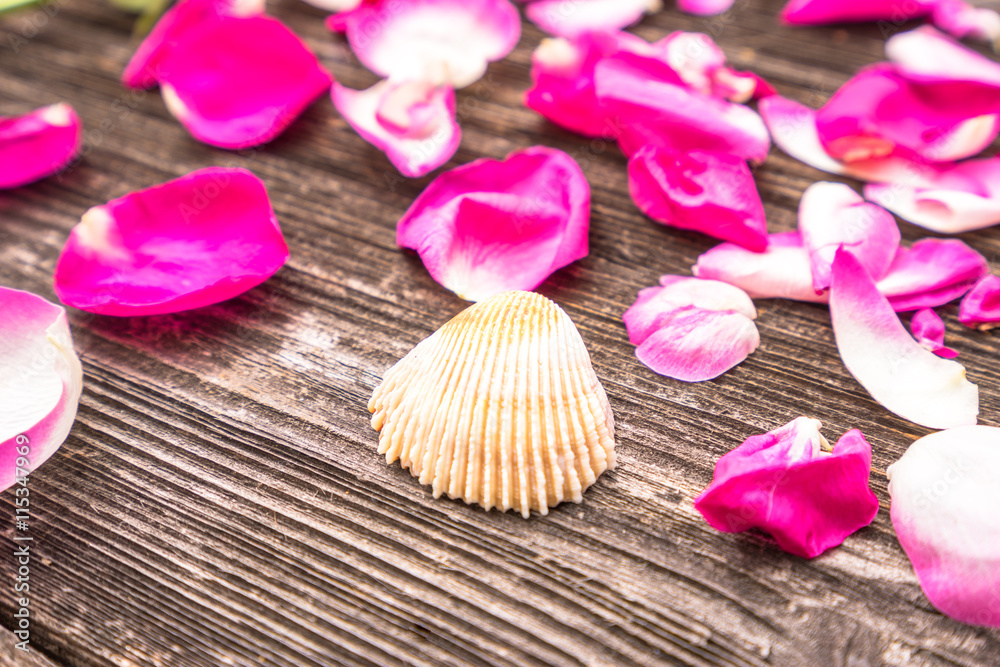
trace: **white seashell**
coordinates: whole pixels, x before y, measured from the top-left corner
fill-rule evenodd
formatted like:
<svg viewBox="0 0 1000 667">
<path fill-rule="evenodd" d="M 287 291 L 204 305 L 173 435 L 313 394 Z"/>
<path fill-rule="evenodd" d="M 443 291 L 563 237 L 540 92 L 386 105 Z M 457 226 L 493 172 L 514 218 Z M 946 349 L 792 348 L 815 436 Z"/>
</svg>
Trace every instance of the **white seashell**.
<svg viewBox="0 0 1000 667">
<path fill-rule="evenodd" d="M 614 467 L 614 420 L 607 397 L 592 367 L 589 354 L 573 322 L 557 304 L 533 292 L 508 291 L 467 308 L 418 345 L 390 369 L 369 402 L 373 428 L 380 431 L 378 451 L 391 463 L 397 460 L 424 484 L 432 485 L 435 499 L 443 494 L 489 508 L 514 509 L 527 518 L 532 508 L 545 516 L 549 508 L 565 500 L 581 502 L 583 493 L 605 469 Z"/>
</svg>

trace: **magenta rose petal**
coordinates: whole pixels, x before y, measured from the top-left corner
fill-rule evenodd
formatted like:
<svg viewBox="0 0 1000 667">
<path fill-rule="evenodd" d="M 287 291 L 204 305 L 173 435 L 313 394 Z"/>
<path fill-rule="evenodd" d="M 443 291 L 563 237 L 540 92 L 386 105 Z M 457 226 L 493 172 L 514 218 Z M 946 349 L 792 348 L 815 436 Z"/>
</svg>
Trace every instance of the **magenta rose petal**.
<svg viewBox="0 0 1000 667">
<path fill-rule="evenodd" d="M 830 304 L 831 317 L 838 349 L 845 366 L 874 399 L 893 413 L 922 426 L 941 429 L 976 423 L 979 407 L 977 387 L 966 379 L 964 366 L 956 362 L 937 357 L 914 340 L 903 326 L 886 297 L 881 294 L 863 266 L 850 252 L 842 250 L 837 252 L 833 265 Z"/>
<path fill-rule="evenodd" d="M 23 186 L 59 172 L 77 155 L 81 144 L 82 124 L 73 108 L 63 102 L 38 109 L 30 113 L 15 117 L 0 117 L 0 190 Z"/>
<path fill-rule="evenodd" d="M 928 16 L 940 0 L 910 0 L 904 4 L 896 0 L 790 0 L 781 11 L 780 18 L 785 23 L 793 25 L 818 25 L 848 22 L 890 21 L 894 23 Z"/>
<path fill-rule="evenodd" d="M 504 161 L 481 159 L 446 172 L 437 177 L 414 202 L 397 225 L 398 246 L 415 250 L 431 275 L 437 282 L 467 300 L 478 301 L 508 290 L 532 290 L 556 270 L 588 255 L 590 188 L 579 165 L 566 153 L 549 147 L 537 146 L 511 153 Z"/>
<path fill-rule="evenodd" d="M 679 152 L 650 145 L 640 149 L 629 161 L 629 187 L 632 198 L 641 210 L 655 220 L 674 227 L 699 231 L 721 239 L 731 241 L 755 251 L 762 251 L 768 246 L 765 212 L 751 171 L 743 159 L 724 153 L 701 151 Z"/>
<path fill-rule="evenodd" d="M 676 311 L 692 308 L 709 311 L 729 311 L 738 313 L 751 320 L 756 319 L 757 313 L 750 297 L 742 290 L 732 285 L 718 281 L 678 276 L 666 275 L 661 277 L 660 286 L 641 289 L 634 303 L 622 316 L 631 343 L 637 345 L 643 342 L 664 322 L 668 321 Z"/>
<path fill-rule="evenodd" d="M 1000 429 L 987 426 L 964 426 L 931 434 L 912 443 L 901 458 L 888 468 L 892 523 L 900 543 L 912 564 L 921 588 L 934 607 L 953 619 L 975 625 L 1000 627 L 1000 515 L 996 511 L 1000 498 Z"/>
<path fill-rule="evenodd" d="M 973 287 L 963 299 L 960 306 L 959 321 L 967 326 L 987 330 L 1000 326 L 1000 277 L 989 274 L 983 276 Z"/>
<path fill-rule="evenodd" d="M 732 7 L 734 0 L 677 0 L 677 5 L 678 9 L 684 12 L 700 16 L 710 16 L 723 13 Z"/>
<path fill-rule="evenodd" d="M 385 80 L 364 91 L 348 89 L 335 82 L 332 89 L 333 104 L 348 122 L 364 139 L 386 153 L 388 158 L 404 176 L 413 177 L 423 176 L 448 161 L 456 151 L 461 139 L 461 130 L 455 119 L 455 93 L 449 86 L 421 80 L 396 82 Z"/>
<path fill-rule="evenodd" d="M 71 233 L 55 268 L 55 292 L 64 303 L 90 312 L 120 316 L 149 315 L 179 312 L 221 302 L 236 296 L 269 279 L 288 259 L 288 250 L 262 182 L 248 170 L 213 167 L 199 170 L 164 184 L 129 194 L 89 210 Z"/>
<path fill-rule="evenodd" d="M 140 44 L 124 70 L 121 81 L 127 88 L 146 89 L 156 85 L 163 70 L 162 63 L 165 56 L 174 49 L 188 31 L 200 25 L 224 17 L 248 17 L 263 14 L 265 3 L 261 0 L 182 0 L 167 10 Z"/>
<path fill-rule="evenodd" d="M 74 349 L 65 309 L 33 294 L 0 286 L 0 310 L 3 314 L 3 333 L 0 337 L 0 458 L 0 490 L 4 490 L 15 484 L 16 478 L 26 476 L 45 462 L 64 442 L 74 422 L 82 389 L 82 367 Z"/>
<path fill-rule="evenodd" d="M 375 0 L 363 3 L 354 10 L 330 17 L 327 24 L 333 31 L 344 32 L 353 51 L 364 65 L 381 76 L 396 80 L 419 79 L 429 70 L 445 69 L 450 84 L 457 89 L 470 85 L 484 75 L 488 63 L 505 57 L 519 41 L 521 27 L 518 10 L 507 0 Z"/>
<path fill-rule="evenodd" d="M 185 32 L 183 43 L 163 56 L 160 82 L 162 95 L 168 109 L 195 138 L 208 144 L 229 149 L 243 149 L 266 143 L 279 135 L 310 105 L 330 88 L 332 79 L 301 40 L 285 25 L 273 18 L 258 16 L 250 18 L 225 18 L 200 24 Z"/>
<path fill-rule="evenodd" d="M 657 145 L 679 151 L 702 150 L 728 153 L 756 163 L 763 162 L 770 148 L 770 136 L 760 116 L 748 107 L 698 93 L 686 87 L 675 72 L 678 83 L 667 82 L 665 75 L 666 64 L 652 60 L 633 57 L 629 54 L 617 54 L 600 60 L 595 67 L 595 88 L 598 101 L 605 105 L 609 116 L 615 119 L 619 143 L 624 153 L 631 156 L 644 146 Z"/>
<path fill-rule="evenodd" d="M 899 247 L 887 274 L 877 283 L 878 290 L 887 296 L 894 310 L 898 312 L 941 306 L 962 296 L 989 270 L 987 261 L 982 255 L 960 240 L 928 238 L 916 242 L 910 247 Z"/>
<path fill-rule="evenodd" d="M 958 352 L 950 348 L 944 346 L 945 326 L 942 320 L 933 309 L 925 308 L 914 313 L 911 320 L 910 329 L 916 340 L 923 346 L 938 356 L 948 359 L 952 359 L 958 356 Z"/>
<path fill-rule="evenodd" d="M 644 14 L 658 11 L 662 6 L 660 0 L 533 0 L 525 8 L 528 18 L 543 31 L 555 36 L 572 37 L 594 31 L 617 31 L 639 21 Z"/>
<path fill-rule="evenodd" d="M 857 257 L 875 280 L 881 279 L 887 272 L 898 249 L 901 237 L 899 229 L 892 215 L 884 209 L 866 202 L 850 187 L 842 183 L 820 182 L 808 187 L 802 195 L 799 208 L 799 227 L 804 245 L 809 253 L 814 290 L 821 291 L 829 287 L 832 261 L 839 247 L 844 247 Z"/>
<path fill-rule="evenodd" d="M 871 447 L 858 429 L 846 432 L 829 452 L 827 442 L 819 432 L 822 423 L 815 419 L 800 417 L 766 434 L 754 436 L 718 460 L 712 482 L 694 501 L 695 507 L 712 527 L 723 532 L 741 532 L 756 527 L 771 535 L 784 551 L 806 558 L 812 558 L 842 543 L 848 536 L 871 523 L 878 511 L 878 500 L 870 488 Z"/>
</svg>

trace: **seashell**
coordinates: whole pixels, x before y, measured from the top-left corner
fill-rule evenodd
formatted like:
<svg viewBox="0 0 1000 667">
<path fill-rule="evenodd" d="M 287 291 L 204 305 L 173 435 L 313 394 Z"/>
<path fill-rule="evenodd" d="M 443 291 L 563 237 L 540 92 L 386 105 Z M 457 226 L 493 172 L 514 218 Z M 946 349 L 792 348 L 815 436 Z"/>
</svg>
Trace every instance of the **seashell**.
<svg viewBox="0 0 1000 667">
<path fill-rule="evenodd" d="M 373 428 L 380 431 L 378 450 L 389 464 L 397 460 L 424 484 L 432 486 L 434 497 L 459 498 L 487 509 L 516 510 L 526 519 L 532 509 L 543 515 L 564 499 L 579 503 L 583 493 L 604 470 L 614 467 L 614 422 L 607 396 L 593 369 L 587 349 L 573 322 L 557 304 L 534 292 L 512 291 L 501 293 L 464 310 L 402 358 L 387 373 L 369 402 Z"/>
</svg>

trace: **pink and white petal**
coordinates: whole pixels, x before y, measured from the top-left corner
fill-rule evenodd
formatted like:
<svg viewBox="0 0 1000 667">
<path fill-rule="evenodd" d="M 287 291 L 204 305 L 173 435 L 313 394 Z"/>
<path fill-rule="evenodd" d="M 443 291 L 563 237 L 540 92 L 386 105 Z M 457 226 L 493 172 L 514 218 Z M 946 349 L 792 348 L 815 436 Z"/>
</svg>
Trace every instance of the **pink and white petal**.
<svg viewBox="0 0 1000 667">
<path fill-rule="evenodd" d="M 658 222 L 679 228 L 699 231 L 721 239 L 734 242 L 751 250 L 762 251 L 768 246 L 765 212 L 751 171 L 743 159 L 724 153 L 701 151 L 679 152 L 650 145 L 637 151 L 629 161 L 629 187 L 632 198 L 641 210 Z"/>
<path fill-rule="evenodd" d="M 961 81 L 979 84 L 983 88 L 997 89 L 994 94 L 1000 90 L 1000 64 L 977 53 L 928 25 L 890 37 L 886 42 L 885 49 L 886 55 L 898 72 L 911 81 L 921 83 L 947 83 Z M 954 104 L 961 105 L 962 101 L 954 100 Z"/>
<path fill-rule="evenodd" d="M 1000 627 L 1000 516 L 995 510 L 1000 500 L 1000 487 L 996 483 L 1000 470 L 1000 429 L 987 426 L 965 426 L 927 435 L 910 445 L 900 460 L 888 467 L 892 523 L 901 545 L 912 563 L 922 590 L 937 609 L 952 618 L 968 624 Z"/>
<path fill-rule="evenodd" d="M 754 252 L 732 243 L 723 243 L 702 254 L 692 268 L 693 274 L 699 278 L 717 280 L 736 286 L 744 290 L 753 298 L 783 298 L 811 302 L 826 303 L 826 294 L 819 294 L 813 289 L 809 256 L 803 245 L 801 235 L 797 232 L 770 234 L 767 249 L 763 252 Z"/>
<path fill-rule="evenodd" d="M 577 163 L 564 152 L 542 145 L 512 153 L 505 161 L 481 159 L 442 174 L 427 187 L 399 222 L 397 229 L 397 244 L 417 251 L 429 272 L 436 281 L 465 299 L 477 301 L 510 289 L 531 290 L 545 280 L 552 272 L 588 255 L 588 243 L 590 191 L 585 176 Z"/>
<path fill-rule="evenodd" d="M 770 148 L 770 137 L 762 119 L 750 108 L 694 92 L 683 86 L 664 81 L 661 70 L 665 67 L 648 58 L 643 62 L 628 56 L 609 56 L 595 65 L 595 88 L 598 101 L 604 105 L 619 131 L 618 140 L 623 152 L 630 156 L 649 143 L 679 151 L 702 150 L 729 153 L 753 162 L 763 162 Z"/>
<path fill-rule="evenodd" d="M 871 523 L 878 511 L 878 500 L 869 488 L 871 449 L 861 432 L 855 429 L 844 434 L 830 452 L 822 450 L 829 445 L 819 432 L 820 421 L 800 416 L 788 424 L 767 434 L 752 437 L 717 461 L 713 483 L 695 499 L 695 507 L 715 529 L 725 532 L 740 532 L 755 526 L 771 534 L 783 550 L 809 559 L 842 543 L 847 536 Z"/>
<path fill-rule="evenodd" d="M 368 68 L 382 76 L 394 79 L 413 79 L 422 77 L 429 68 L 445 67 L 449 83 L 455 88 L 462 88 L 478 80 L 485 72 L 488 63 L 503 58 L 514 48 L 520 36 L 520 17 L 517 9 L 507 0 L 427 0 L 420 2 L 390 2 L 380 1 L 363 4 L 355 10 L 334 17 L 337 21 L 327 23 L 332 29 L 344 31 L 353 51 Z"/>
<path fill-rule="evenodd" d="M 147 36 L 143 39 L 124 70 L 121 81 L 127 88 L 144 89 L 155 86 L 163 72 L 163 60 L 168 53 L 177 47 L 192 28 L 227 16 L 244 17 L 261 15 L 264 11 L 264 0 L 182 0 L 166 11 Z"/>
<path fill-rule="evenodd" d="M 850 187 L 842 183 L 820 182 L 808 187 L 802 195 L 798 213 L 800 233 L 809 255 L 814 289 L 819 292 L 829 287 L 832 261 L 839 247 L 847 248 L 862 264 L 876 280 L 882 278 L 887 272 L 899 246 L 901 235 L 893 216 L 883 208 L 867 203 Z"/>
<path fill-rule="evenodd" d="M 356 9 L 362 4 L 364 0 L 303 0 L 307 3 L 318 8 L 333 12 L 347 12 Z"/>
<path fill-rule="evenodd" d="M 900 247 L 886 276 L 877 282 L 878 290 L 886 295 L 895 311 L 899 312 L 941 306 L 962 296 L 983 276 L 990 272 L 985 257 L 960 240 L 928 238 L 914 243 L 910 248 Z"/>
<path fill-rule="evenodd" d="M 1000 326 L 1000 277 L 988 273 L 980 279 L 963 299 L 960 306 L 959 321 L 967 326 L 987 330 Z"/>
<path fill-rule="evenodd" d="M 745 360 L 760 344 L 759 334 L 753 321 L 740 313 L 712 311 L 692 307 L 674 313 L 673 317 L 663 323 L 636 348 L 636 357 L 649 368 L 662 375 L 686 382 L 696 382 L 708 380 L 719 376 Z"/>
<path fill-rule="evenodd" d="M 82 367 L 74 349 L 64 309 L 28 292 L 0 287 L 0 310 L 4 315 L 0 345 L 0 490 L 5 490 L 46 461 L 64 442 L 74 421 L 82 388 Z"/>
<path fill-rule="evenodd" d="M 956 190 L 922 189 L 893 184 L 868 184 L 864 190 L 865 197 L 894 213 L 904 220 L 939 233 L 954 234 L 986 228 L 1000 223 L 1000 198 L 984 197 L 973 193 Z"/>
<path fill-rule="evenodd" d="M 938 0 L 912 0 L 904 4 L 894 0 L 790 0 L 779 14 L 784 23 L 794 25 L 820 25 L 833 23 L 878 21 L 880 20 L 897 22 L 924 17 L 930 14 Z"/>
<path fill-rule="evenodd" d="M 657 12 L 662 8 L 661 0 L 536 0 L 527 5 L 525 10 L 529 19 L 544 31 L 552 35 L 567 37 L 574 37 L 588 32 L 619 30 L 639 21 L 644 14 Z"/>
<path fill-rule="evenodd" d="M 750 297 L 737 287 L 719 281 L 703 280 L 697 278 L 667 275 L 660 278 L 661 286 L 646 288 L 639 291 L 636 301 L 622 315 L 631 344 L 639 345 L 662 324 L 667 322 L 679 311 L 693 307 L 705 311 L 737 312 L 751 320 L 756 318 L 756 310 Z"/>
<path fill-rule="evenodd" d="M 942 320 L 933 309 L 925 308 L 914 313 L 911 320 L 910 329 L 914 337 L 922 346 L 941 357 L 951 359 L 958 356 L 958 352 L 944 346 L 945 326 Z"/>
<path fill-rule="evenodd" d="M 700 16 L 710 16 L 720 14 L 729 10 L 732 6 L 735 0 L 677 0 L 677 6 L 680 11 Z"/>
<path fill-rule="evenodd" d="M 959 39 L 969 37 L 994 42 L 1000 39 L 1000 14 L 991 9 L 983 7 L 975 7 L 961 0 L 939 0 L 934 9 L 931 19 L 935 26 L 952 36 Z"/>
<path fill-rule="evenodd" d="M 161 91 L 167 108 L 195 138 L 208 144 L 229 149 L 243 149 L 266 143 L 281 134 L 303 111 L 330 88 L 332 78 L 302 41 L 285 25 L 273 18 L 258 16 L 249 18 L 223 18 L 194 27 L 186 32 L 183 47 L 171 50 L 162 58 Z"/>
<path fill-rule="evenodd" d="M 705 94 L 712 94 L 715 74 L 725 68 L 726 58 L 724 53 L 709 35 L 703 33 L 676 31 L 652 44 L 660 59 L 679 75 L 680 79 L 693 90 Z"/>
<path fill-rule="evenodd" d="M 90 312 L 120 316 L 150 315 L 179 312 L 221 302 L 236 296 L 269 279 L 288 259 L 288 250 L 262 182 L 248 170 L 208 167 L 156 187 L 134 192 L 89 210 L 71 232 L 55 268 L 55 292 L 64 303 Z"/>
<path fill-rule="evenodd" d="M 461 130 L 455 119 L 455 103 L 454 92 L 450 87 L 423 81 L 392 82 L 385 80 L 364 91 L 351 90 L 334 81 L 332 89 L 333 103 L 344 118 L 364 139 L 386 153 L 388 158 L 405 177 L 420 177 L 441 166 L 453 156 L 461 140 Z"/>
<path fill-rule="evenodd" d="M 840 250 L 833 263 L 830 303 L 831 318 L 838 348 L 845 366 L 874 399 L 893 413 L 922 426 L 941 429 L 976 423 L 979 408 L 977 387 L 966 379 L 964 367 L 957 362 L 940 358 L 924 348 L 912 338 L 903 326 L 886 297 L 881 294 L 863 266 L 850 252 Z"/>
<path fill-rule="evenodd" d="M 82 136 L 82 123 L 73 108 L 63 102 L 38 109 L 25 115 L 14 117 L 0 117 L 0 189 L 20 187 L 54 174 L 63 169 L 78 154 Z"/>
<path fill-rule="evenodd" d="M 773 94 L 760 100 L 758 108 L 776 145 L 790 156 L 814 168 L 834 174 L 851 176 L 866 181 L 923 184 L 936 172 L 937 168 L 895 155 L 877 159 L 853 162 L 848 164 L 835 159 L 826 152 L 820 141 L 815 122 L 815 111 L 795 101 Z"/>
</svg>

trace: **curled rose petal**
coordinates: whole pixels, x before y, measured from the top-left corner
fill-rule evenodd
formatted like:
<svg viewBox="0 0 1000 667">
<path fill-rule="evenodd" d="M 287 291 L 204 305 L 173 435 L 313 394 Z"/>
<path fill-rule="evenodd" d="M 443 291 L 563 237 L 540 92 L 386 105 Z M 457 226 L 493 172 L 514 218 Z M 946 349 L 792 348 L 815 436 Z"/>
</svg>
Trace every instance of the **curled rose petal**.
<svg viewBox="0 0 1000 667">
<path fill-rule="evenodd" d="M 650 47 L 647 42 L 627 33 L 613 33 L 598 32 L 582 34 L 572 39 L 556 38 L 544 39 L 533 53 L 531 75 L 534 86 L 525 93 L 525 105 L 562 127 L 587 136 L 614 138 L 618 133 L 607 116 L 607 110 L 597 101 L 594 83 L 594 69 L 597 62 L 606 56 L 624 49 L 642 49 Z"/>
<path fill-rule="evenodd" d="M 82 134 L 82 123 L 73 108 L 66 104 L 60 103 L 38 109 L 28 114 L 16 117 L 0 117 L 0 189 L 16 188 L 31 183 L 56 173 L 65 167 L 79 152 Z"/>
<path fill-rule="evenodd" d="M 732 241 L 752 250 L 762 251 L 768 246 L 765 213 L 751 171 L 743 159 L 725 153 L 694 151 L 683 153 L 650 145 L 639 150 L 629 161 L 629 187 L 633 199 L 642 211 L 659 222 L 682 229 L 696 230 L 721 239 Z"/>
<path fill-rule="evenodd" d="M 822 425 L 818 420 L 801 417 L 764 435 L 754 436 L 718 460 L 712 482 L 694 501 L 695 507 L 712 527 L 723 532 L 738 532 L 758 528 L 772 535 L 783 550 L 805 558 L 812 558 L 842 543 L 848 536 L 871 523 L 878 511 L 878 500 L 869 487 L 871 447 L 859 430 L 854 429 L 844 434 L 832 449 L 819 430 Z"/>
<path fill-rule="evenodd" d="M 0 458 L 0 490 L 5 490 L 46 461 L 64 442 L 74 421 L 82 389 L 82 367 L 74 350 L 65 310 L 33 294 L 0 286 L 0 311 L 3 315 L 3 333 L 0 337 Z"/>
<path fill-rule="evenodd" d="M 850 187 L 841 183 L 821 182 L 812 185 L 802 194 L 799 210 L 799 226 L 803 242 L 809 254 L 814 289 L 818 292 L 829 287 L 832 261 L 839 247 L 847 247 L 875 280 L 881 279 L 887 272 L 897 251 L 901 237 L 899 229 L 892 215 L 884 209 L 866 202 Z"/>
<path fill-rule="evenodd" d="M 678 31 L 670 34 L 652 45 L 660 60 L 664 62 L 679 76 L 682 81 L 695 91 L 740 103 L 774 94 L 774 89 L 765 81 L 753 73 L 736 71 L 726 66 L 726 58 L 723 52 L 708 34 Z"/>
<path fill-rule="evenodd" d="M 982 277 L 969 292 L 961 302 L 959 316 L 959 321 L 967 326 L 987 330 L 1000 326 L 1000 277 L 990 274 Z"/>
<path fill-rule="evenodd" d="M 865 187 L 865 197 L 910 222 L 939 233 L 954 234 L 989 227 L 1000 223 L 1000 159 L 994 157 L 967 161 L 931 172 L 920 185 L 892 184 L 870 184 Z"/>
<path fill-rule="evenodd" d="M 922 239 L 909 248 L 899 247 L 887 273 L 877 284 L 878 290 L 888 298 L 894 310 L 899 312 L 943 305 L 963 295 L 988 269 L 985 258 L 962 241 L 951 239 Z M 753 252 L 731 243 L 723 243 L 700 256 L 691 271 L 698 277 L 723 281 L 744 289 L 752 298 L 784 298 L 809 302 L 827 303 L 828 293 L 818 293 L 813 289 L 810 260 L 799 232 L 787 232 L 770 235 L 767 251 L 761 253 Z"/>
<path fill-rule="evenodd" d="M 454 92 L 449 86 L 421 80 L 398 82 L 385 80 L 363 91 L 349 89 L 335 82 L 332 89 L 333 104 L 348 122 L 363 138 L 385 152 L 388 158 L 404 176 L 413 177 L 423 176 L 446 162 L 456 151 L 461 139 L 461 131 L 455 119 L 455 103 Z"/>
<path fill-rule="evenodd" d="M 758 164 L 765 159 L 770 147 L 770 137 L 761 117 L 748 107 L 694 92 L 682 84 L 668 83 L 664 76 L 665 64 L 632 57 L 628 54 L 617 54 L 603 59 L 595 65 L 595 88 L 598 101 L 604 104 L 618 131 L 618 141 L 624 153 L 630 156 L 646 145 L 655 145 L 681 151 L 699 150 L 729 153 Z"/>
<path fill-rule="evenodd" d="M 661 0 L 534 0 L 527 5 L 525 11 L 529 19 L 544 31 L 555 36 L 572 37 L 588 32 L 597 31 L 617 31 L 639 21 L 644 14 L 658 12 L 662 7 Z"/>
<path fill-rule="evenodd" d="M 181 0 L 167 10 L 139 46 L 127 65 L 122 76 L 122 85 L 137 89 L 145 89 L 154 86 L 163 70 L 162 62 L 167 53 L 174 49 L 188 31 L 196 26 L 228 16 L 243 17 L 256 16 L 264 13 L 264 0 Z"/>
<path fill-rule="evenodd" d="M 948 359 L 952 359 L 958 356 L 958 352 L 950 348 L 944 346 L 945 325 L 935 311 L 929 308 L 925 308 L 915 312 L 911 320 L 910 329 L 917 341 L 928 350 L 941 357 Z"/>
<path fill-rule="evenodd" d="M 979 408 L 977 387 L 966 379 L 964 367 L 959 363 L 938 357 L 920 345 L 908 334 L 886 298 L 882 295 L 860 262 L 849 252 L 840 250 L 833 263 L 830 306 L 833 329 L 842 360 L 849 371 L 875 400 L 892 412 L 914 423 L 931 428 L 948 428 L 975 423 Z"/>
<path fill-rule="evenodd" d="M 631 342 L 637 346 L 636 357 L 655 372 L 681 381 L 696 382 L 715 378 L 745 360 L 760 344 L 759 334 L 753 320 L 757 313 L 751 300 L 743 291 L 724 283 L 677 276 L 662 276 L 659 287 L 646 288 L 640 291 L 634 304 L 624 313 L 623 318 Z"/>
<path fill-rule="evenodd" d="M 261 180 L 246 170 L 213 167 L 199 170 L 161 185 L 133 193 L 87 211 L 70 235 L 55 268 L 55 292 L 64 303 L 95 313 L 122 316 L 165 314 L 193 309 L 230 299 L 265 281 L 279 269 L 288 258 L 288 250 Z"/>
<path fill-rule="evenodd" d="M 887 21 L 898 22 L 924 17 L 930 14 L 938 0 L 910 0 L 904 4 L 896 0 L 790 0 L 781 12 L 780 17 L 783 22 L 793 25 L 820 25 L 832 23 L 851 22 Z"/>
<path fill-rule="evenodd" d="M 567 153 L 547 147 L 537 146 L 512 153 L 503 161 L 481 159 L 442 174 L 435 179 L 414 202 L 397 225 L 398 246 L 416 250 L 433 279 L 465 300 L 478 301 L 507 290 L 532 290 L 556 270 L 588 255 L 590 187 L 579 165 Z"/>
<path fill-rule="evenodd" d="M 911 562 L 923 591 L 932 604 L 943 613 L 961 622 L 977 625 L 1000 627 L 1000 515 L 996 511 L 1000 497 L 1000 430 L 994 427 L 970 425 L 930 434 L 912 443 L 902 457 L 887 469 L 891 502 L 891 519 L 899 541 Z"/>
<path fill-rule="evenodd" d="M 444 68 L 449 82 L 456 89 L 471 85 L 484 74 L 488 63 L 503 58 L 514 48 L 520 36 L 520 17 L 516 8 L 507 0 L 374 0 L 363 3 L 354 10 L 330 17 L 327 24 L 333 31 L 344 32 L 353 51 L 364 65 L 381 76 L 398 80 L 419 79 L 429 70 Z"/>
<path fill-rule="evenodd" d="M 222 18 L 197 25 L 185 32 L 181 43 L 162 56 L 159 80 L 163 97 L 168 109 L 195 138 L 208 144 L 230 149 L 242 149 L 266 143 L 282 133 L 305 109 L 330 88 L 332 79 L 302 41 L 282 23 L 269 17 L 257 16 L 249 18 Z"/>
<path fill-rule="evenodd" d="M 677 0 L 677 5 L 678 9 L 684 12 L 700 16 L 709 16 L 723 13 L 732 7 L 734 0 Z"/>
</svg>

